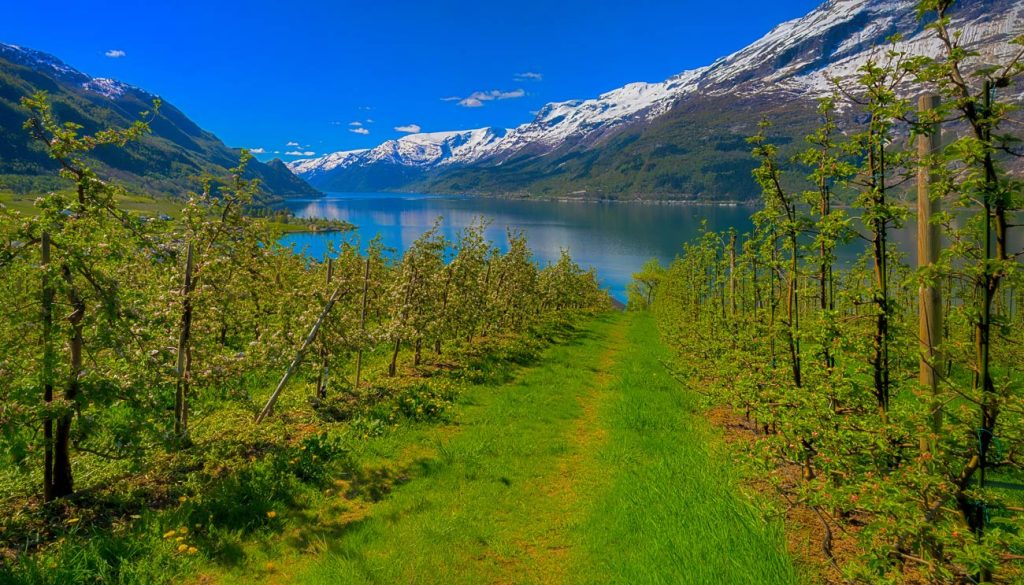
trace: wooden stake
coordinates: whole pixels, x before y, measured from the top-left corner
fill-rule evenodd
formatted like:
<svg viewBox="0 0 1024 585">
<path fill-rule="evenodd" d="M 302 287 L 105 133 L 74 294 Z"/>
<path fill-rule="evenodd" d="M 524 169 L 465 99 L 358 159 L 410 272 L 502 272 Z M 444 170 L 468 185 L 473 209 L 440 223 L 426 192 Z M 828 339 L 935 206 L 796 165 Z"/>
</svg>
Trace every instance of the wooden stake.
<svg viewBox="0 0 1024 585">
<path fill-rule="evenodd" d="M 937 282 L 922 285 L 919 289 L 919 336 L 920 344 L 919 377 L 920 385 L 931 392 L 931 432 L 937 436 L 941 432 L 942 421 L 941 401 L 938 395 L 938 376 L 936 370 L 939 358 L 936 348 L 942 343 L 943 323 L 941 289 Z M 931 219 L 940 209 L 938 201 L 931 198 L 930 185 L 932 174 L 932 165 L 928 160 L 941 146 L 941 129 L 939 123 L 934 123 L 928 134 L 918 137 L 918 155 L 921 163 L 918 169 L 917 200 L 918 221 L 917 226 L 918 245 L 917 249 L 918 269 L 933 266 L 938 260 L 940 245 L 939 226 L 932 223 Z M 919 111 L 921 116 L 938 107 L 940 102 L 938 96 L 927 94 L 919 97 Z M 922 449 L 929 450 L 934 449 L 934 440 L 922 441 Z"/>
<path fill-rule="evenodd" d="M 362 298 L 360 320 L 360 332 L 365 331 L 365 326 L 367 309 L 369 276 L 370 272 L 370 257 L 368 256 L 365 261 L 363 287 L 362 288 Z M 360 382 L 363 352 L 362 347 L 362 342 L 360 342 L 360 348 L 357 355 L 355 379 L 353 388 L 358 389 Z"/>
<path fill-rule="evenodd" d="M 276 388 L 268 400 L 265 406 L 256 418 L 256 423 L 260 423 L 273 412 L 273 408 L 287 382 L 300 364 L 310 346 L 314 342 L 325 319 L 342 294 L 342 288 L 340 284 L 335 290 L 322 311 Z"/>
<path fill-rule="evenodd" d="M 321 342 L 320 352 L 321 366 L 317 383 L 317 397 L 321 399 L 325 399 L 327 394 L 327 382 L 329 373 L 328 352 L 327 347 Z M 326 283 L 329 287 L 332 281 L 333 273 L 333 259 L 327 258 L 327 268 Z"/>
</svg>

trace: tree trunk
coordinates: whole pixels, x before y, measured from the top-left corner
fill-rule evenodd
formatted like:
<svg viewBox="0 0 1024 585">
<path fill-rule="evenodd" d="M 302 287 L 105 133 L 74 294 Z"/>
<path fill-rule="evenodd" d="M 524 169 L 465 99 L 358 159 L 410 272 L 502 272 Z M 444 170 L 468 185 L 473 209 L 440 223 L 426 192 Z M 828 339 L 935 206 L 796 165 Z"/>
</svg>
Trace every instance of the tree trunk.
<svg viewBox="0 0 1024 585">
<path fill-rule="evenodd" d="M 329 373 L 329 353 L 325 343 L 321 340 L 319 353 L 321 359 L 316 388 L 316 394 L 319 399 L 325 399 L 327 395 L 327 384 Z M 328 288 L 331 284 L 333 273 L 333 259 L 328 258 L 326 281 Z"/>
<path fill-rule="evenodd" d="M 53 307 L 55 294 L 49 277 L 51 245 L 50 237 L 48 232 L 42 232 L 42 256 L 41 260 L 43 276 L 42 281 L 42 330 L 43 352 L 42 377 L 44 400 L 47 411 L 43 421 L 44 431 L 44 501 L 51 501 L 55 498 L 53 489 L 54 461 L 53 420 L 50 410 L 53 399 L 53 377 L 54 355 L 52 338 L 53 332 Z"/>
<path fill-rule="evenodd" d="M 364 333 L 366 319 L 368 295 L 368 288 L 370 268 L 370 258 L 368 256 L 365 262 L 361 304 L 360 323 L 360 331 Z M 355 379 L 353 388 L 358 389 L 360 382 L 363 352 L 361 339 L 360 344 L 360 348 L 357 353 Z"/>
<path fill-rule="evenodd" d="M 874 391 L 880 417 L 884 422 L 888 422 L 889 400 L 890 396 L 888 347 L 889 343 L 889 304 L 887 262 L 887 221 L 880 217 L 881 210 L 885 205 L 885 190 L 884 175 L 885 171 L 884 144 L 874 144 L 881 141 L 879 137 L 873 134 L 869 141 L 870 147 L 868 159 L 868 167 L 871 173 L 872 204 L 874 211 L 870 224 L 872 232 L 872 255 L 875 281 L 874 302 L 876 311 L 875 326 L 873 337 L 874 354 L 871 361 L 873 376 Z"/>
<path fill-rule="evenodd" d="M 794 232 L 790 234 L 791 254 L 790 272 L 787 284 L 787 305 L 788 331 L 788 341 L 794 385 L 798 388 L 802 386 L 801 355 L 799 338 L 800 332 L 798 299 L 797 295 L 799 260 L 797 252 L 797 234 Z"/>
<path fill-rule="evenodd" d="M 452 275 L 451 264 L 446 271 L 447 272 L 443 295 L 441 314 L 439 320 L 442 324 L 442 330 L 443 332 L 444 322 L 447 316 L 447 307 L 449 296 L 449 292 Z M 442 334 L 439 332 L 434 342 L 434 348 L 435 354 L 440 355 L 442 348 Z"/>
<path fill-rule="evenodd" d="M 736 244 L 737 238 L 735 230 L 730 230 L 729 245 L 730 262 L 729 273 L 729 292 L 731 317 L 735 319 L 737 310 L 736 287 Z M 651 303 L 648 300 L 648 305 Z"/>
<path fill-rule="evenodd" d="M 62 276 L 66 283 L 68 300 L 73 310 L 67 319 L 72 329 L 72 335 L 69 345 L 70 354 L 69 379 L 64 394 L 64 412 L 57 421 L 54 441 L 53 486 L 52 497 L 57 498 L 64 497 L 73 493 L 73 479 L 70 452 L 70 436 L 73 412 L 72 408 L 80 389 L 80 378 L 83 367 L 83 348 L 84 344 L 83 323 L 86 308 L 84 302 L 77 293 L 70 268 L 65 263 L 62 267 Z"/>
<path fill-rule="evenodd" d="M 394 346 L 392 357 L 389 365 L 388 372 L 389 377 L 395 377 L 397 370 L 397 360 L 400 349 L 401 339 L 396 339 Z"/>
<path fill-rule="evenodd" d="M 190 340 L 193 311 L 191 294 L 193 289 L 192 273 L 194 266 L 194 254 L 193 245 L 190 241 L 187 247 L 186 260 L 183 284 L 181 291 L 182 301 L 182 313 L 180 323 L 176 370 L 177 378 L 175 401 L 174 433 L 178 440 L 184 443 L 188 443 L 188 395 L 191 373 L 191 347 Z"/>
</svg>

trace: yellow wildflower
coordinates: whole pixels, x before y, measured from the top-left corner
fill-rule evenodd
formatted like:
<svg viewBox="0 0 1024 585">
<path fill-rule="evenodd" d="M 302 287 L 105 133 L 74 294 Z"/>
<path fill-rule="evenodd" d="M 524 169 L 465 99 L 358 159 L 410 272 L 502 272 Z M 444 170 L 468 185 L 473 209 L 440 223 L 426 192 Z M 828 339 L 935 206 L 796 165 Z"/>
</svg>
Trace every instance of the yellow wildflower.
<svg viewBox="0 0 1024 585">
<path fill-rule="evenodd" d="M 165 539 L 170 538 L 176 534 L 176 532 L 175 530 L 172 530 L 167 532 L 163 535 L 164 540 Z"/>
<path fill-rule="evenodd" d="M 266 514 L 268 518 L 272 519 L 276 517 L 277 515 L 276 511 L 271 510 L 273 511 L 268 511 Z"/>
<path fill-rule="evenodd" d="M 188 550 L 188 545 L 182 544 L 180 544 L 177 549 L 178 552 L 184 552 Z"/>
</svg>

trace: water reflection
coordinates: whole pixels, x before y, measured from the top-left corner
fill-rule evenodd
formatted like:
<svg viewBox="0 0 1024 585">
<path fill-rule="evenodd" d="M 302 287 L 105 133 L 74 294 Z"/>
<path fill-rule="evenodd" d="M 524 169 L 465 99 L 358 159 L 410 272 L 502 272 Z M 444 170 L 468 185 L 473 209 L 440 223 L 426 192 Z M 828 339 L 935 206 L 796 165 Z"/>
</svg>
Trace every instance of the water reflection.
<svg viewBox="0 0 1024 585">
<path fill-rule="evenodd" d="M 283 242 L 314 257 L 322 258 L 329 242 L 354 241 L 363 244 L 379 233 L 385 245 L 402 251 L 433 225 L 437 217 L 443 216 L 441 231 L 448 239 L 455 239 L 460 230 L 483 216 L 491 221 L 486 237 L 504 250 L 507 228 L 524 230 L 537 261 L 542 264 L 557 260 L 561 249 L 566 248 L 582 266 L 596 268 L 603 285 L 617 298 L 624 300 L 626 287 L 632 276 L 647 259 L 654 257 L 667 264 L 681 251 L 683 243 L 692 239 L 706 220 L 709 229 L 719 231 L 734 228 L 741 234 L 752 229 L 751 207 L 517 200 L 407 194 L 369 193 L 348 194 L 336 193 L 321 199 L 291 201 L 288 206 L 300 217 L 320 217 L 347 221 L 359 227 L 355 233 L 293 234 L 284 237 Z M 913 222 L 891 234 L 892 240 L 911 263 L 916 243 L 916 232 Z M 856 241 L 839 251 L 840 263 L 849 263 L 864 250 L 864 241 Z"/>
<path fill-rule="evenodd" d="M 317 217 L 343 220 L 359 226 L 355 234 L 292 234 L 285 237 L 283 242 L 314 257 L 323 257 L 329 242 L 355 241 L 363 244 L 378 233 L 386 246 L 402 251 L 433 225 L 437 217 L 442 216 L 441 232 L 453 240 L 461 229 L 484 217 L 491 221 L 486 237 L 504 250 L 507 229 L 524 229 L 537 261 L 542 264 L 557 260 L 561 249 L 568 249 L 576 261 L 586 268 L 595 267 L 603 284 L 617 298 L 625 300 L 625 288 L 633 273 L 649 258 L 655 257 L 667 264 L 681 249 L 681 244 L 696 234 L 703 220 L 714 230 L 734 227 L 741 233 L 751 229 L 749 208 L 710 206 L 652 205 L 598 202 L 593 203 L 486 199 L 468 197 L 362 193 L 358 194 L 332 194 L 319 200 L 293 200 L 288 206 L 300 217 Z"/>
</svg>

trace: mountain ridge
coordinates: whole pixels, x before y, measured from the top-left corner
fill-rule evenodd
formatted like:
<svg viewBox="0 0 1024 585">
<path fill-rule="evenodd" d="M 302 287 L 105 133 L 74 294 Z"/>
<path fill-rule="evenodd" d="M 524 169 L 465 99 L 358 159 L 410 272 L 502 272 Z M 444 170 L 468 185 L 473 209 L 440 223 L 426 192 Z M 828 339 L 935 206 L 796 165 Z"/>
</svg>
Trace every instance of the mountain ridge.
<svg viewBox="0 0 1024 585">
<path fill-rule="evenodd" d="M 114 79 L 90 76 L 68 65 L 55 56 L 38 50 L 0 42 L 0 188 L 25 191 L 52 188 L 57 165 L 21 127 L 29 112 L 20 105 L 21 98 L 39 91 L 47 91 L 56 116 L 62 121 L 81 124 L 86 134 L 111 126 L 125 127 L 138 118 L 140 113 L 151 110 L 157 96 L 143 89 Z M 216 136 L 200 127 L 172 104 L 162 100 L 159 114 L 150 123 L 152 133 L 121 149 L 100 146 L 88 158 L 102 174 L 126 182 L 130 188 L 178 198 L 198 186 L 194 178 L 207 173 L 221 178 L 239 162 L 240 150 L 228 147 Z M 293 174 L 279 159 L 277 164 L 249 162 L 247 177 L 260 179 L 263 192 L 260 198 L 266 202 L 292 196 L 312 196 L 321 193 Z"/>
<path fill-rule="evenodd" d="M 287 163 L 294 172 L 323 190 L 407 190 L 475 192 L 485 194 L 561 195 L 582 190 L 604 197 L 647 195 L 702 199 L 746 199 L 757 193 L 752 178 L 741 172 L 751 167 L 745 137 L 753 134 L 762 115 L 780 116 L 790 121 L 788 140 L 796 139 L 814 126 L 816 100 L 832 92 L 831 78 L 849 79 L 866 60 L 888 49 L 887 39 L 896 31 L 905 35 L 899 48 L 935 55 L 940 47 L 917 18 L 914 0 L 829 0 L 804 16 L 781 23 L 751 44 L 708 65 L 682 72 L 661 82 L 636 82 L 605 92 L 597 98 L 546 103 L 532 121 L 505 131 L 490 128 L 406 136 L 363 151 L 348 151 Z M 1024 28 L 1024 5 L 1008 0 L 977 0 L 955 12 L 953 26 L 965 30 L 965 42 L 988 56 L 999 57 L 1003 41 Z M 477 133 L 492 136 L 458 150 L 422 147 L 432 136 Z M 408 141 L 420 143 L 421 151 L 435 154 L 418 158 L 382 157 L 372 154 L 379 149 L 402 151 Z M 683 127 L 692 131 L 690 137 L 678 134 Z M 723 181 L 713 175 L 725 173 Z"/>
</svg>

